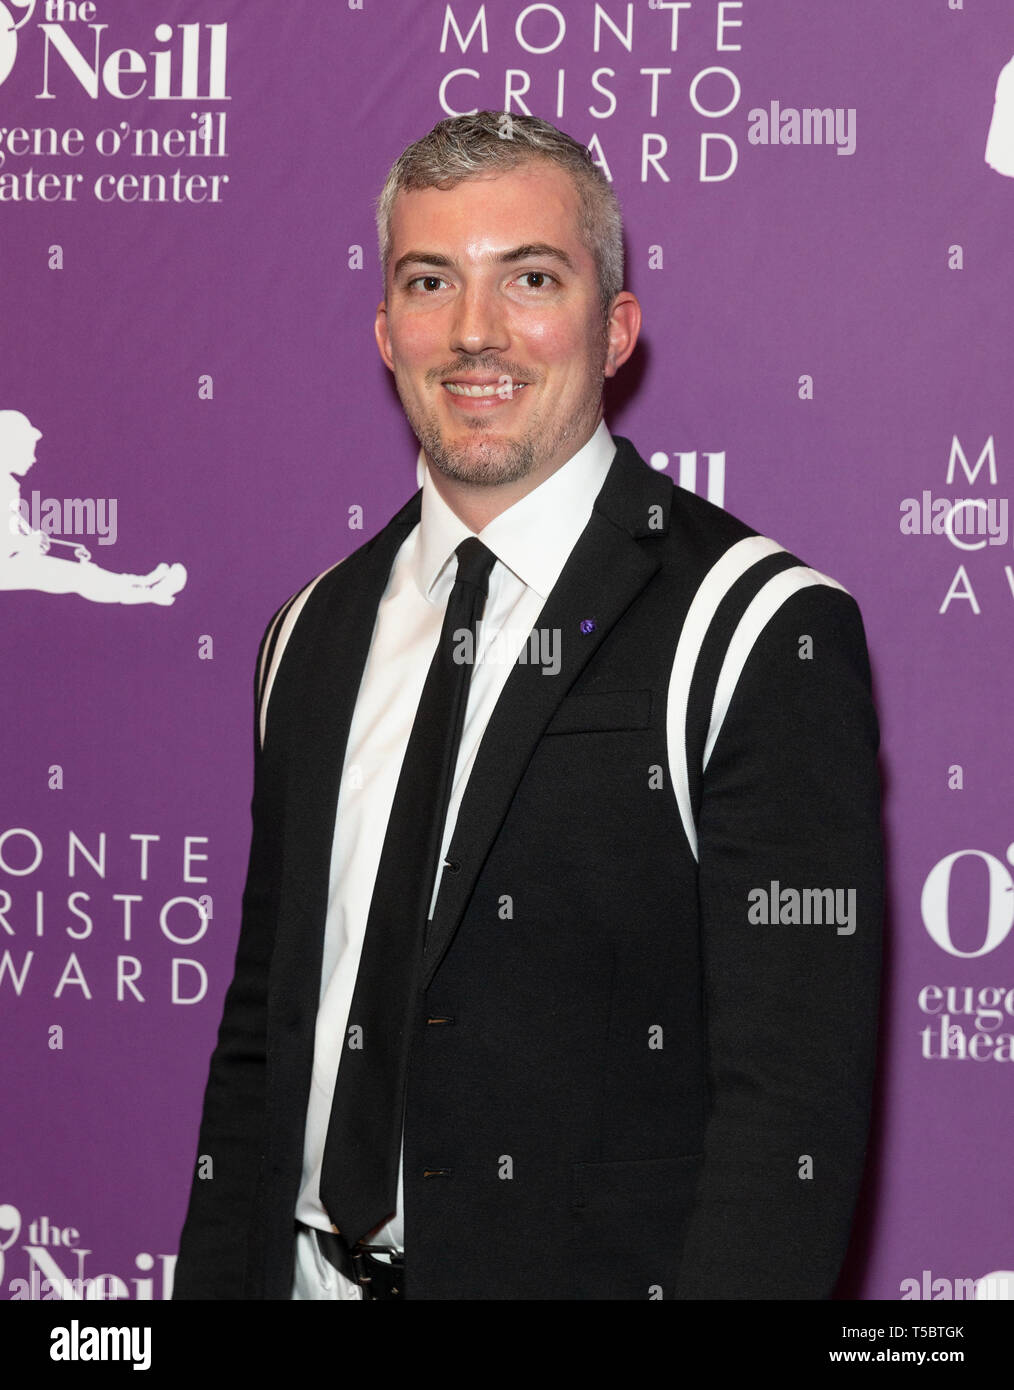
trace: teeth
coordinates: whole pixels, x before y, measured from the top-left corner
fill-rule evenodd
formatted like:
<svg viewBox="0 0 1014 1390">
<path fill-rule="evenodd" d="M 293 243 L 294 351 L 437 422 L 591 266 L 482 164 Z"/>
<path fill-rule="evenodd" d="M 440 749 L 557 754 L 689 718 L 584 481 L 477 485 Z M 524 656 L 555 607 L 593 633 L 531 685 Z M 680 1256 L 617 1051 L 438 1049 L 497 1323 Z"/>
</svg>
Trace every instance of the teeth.
<svg viewBox="0 0 1014 1390">
<path fill-rule="evenodd" d="M 505 399 L 522 390 L 526 383 L 517 383 L 509 390 L 498 384 L 493 384 L 484 386 L 476 385 L 469 386 L 448 382 L 444 383 L 444 387 L 454 395 L 477 397 L 493 396 L 502 392 Z"/>
</svg>

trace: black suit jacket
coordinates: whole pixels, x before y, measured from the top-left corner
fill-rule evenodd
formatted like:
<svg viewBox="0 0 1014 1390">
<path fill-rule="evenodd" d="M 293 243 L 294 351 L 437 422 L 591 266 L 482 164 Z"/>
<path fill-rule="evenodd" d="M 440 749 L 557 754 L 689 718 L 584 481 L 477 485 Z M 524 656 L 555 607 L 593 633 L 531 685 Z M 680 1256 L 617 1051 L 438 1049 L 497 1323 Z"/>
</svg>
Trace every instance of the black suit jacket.
<svg viewBox="0 0 1014 1390">
<path fill-rule="evenodd" d="M 863 1163 L 876 1036 L 882 882 L 876 725 L 861 618 L 852 598 L 727 514 L 650 469 L 621 438 L 592 515 L 538 621 L 562 634 L 562 670 L 550 677 L 533 664 L 514 667 L 483 739 L 461 808 L 425 949 L 425 989 L 414 1026 L 405 1123 L 405 1204 L 408 1298 L 829 1298 L 844 1254 Z M 210 1071 L 198 1149 L 213 1177 L 195 1176 L 176 1274 L 175 1298 L 288 1298 L 292 1279 L 294 1210 L 300 1175 L 335 811 L 347 734 L 381 596 L 398 549 L 419 518 L 419 494 L 378 535 L 275 615 L 258 660 L 258 710 L 272 671 L 264 743 L 256 739 L 252 843 L 236 966 Z M 674 725 L 669 687 L 675 660 L 687 674 Z M 851 927 L 832 910 L 854 893 Z"/>
</svg>

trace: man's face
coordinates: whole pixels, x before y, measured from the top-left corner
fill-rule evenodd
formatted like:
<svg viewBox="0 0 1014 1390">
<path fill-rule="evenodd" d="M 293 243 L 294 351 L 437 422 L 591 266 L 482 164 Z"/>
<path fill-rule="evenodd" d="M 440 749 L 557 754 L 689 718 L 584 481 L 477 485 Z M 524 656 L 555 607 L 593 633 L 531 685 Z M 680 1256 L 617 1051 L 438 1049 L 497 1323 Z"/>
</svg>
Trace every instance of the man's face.
<svg viewBox="0 0 1014 1390">
<path fill-rule="evenodd" d="M 539 159 L 505 174 L 462 182 L 450 190 L 429 189 L 399 193 L 393 209 L 386 297 L 377 314 L 376 337 L 384 361 L 393 372 L 403 408 L 433 468 L 458 482 L 495 485 L 527 478 L 533 487 L 564 463 L 591 435 L 601 416 L 602 382 L 630 352 L 613 353 L 599 295 L 595 260 L 578 235 L 579 197 L 571 177 L 559 167 Z"/>
</svg>

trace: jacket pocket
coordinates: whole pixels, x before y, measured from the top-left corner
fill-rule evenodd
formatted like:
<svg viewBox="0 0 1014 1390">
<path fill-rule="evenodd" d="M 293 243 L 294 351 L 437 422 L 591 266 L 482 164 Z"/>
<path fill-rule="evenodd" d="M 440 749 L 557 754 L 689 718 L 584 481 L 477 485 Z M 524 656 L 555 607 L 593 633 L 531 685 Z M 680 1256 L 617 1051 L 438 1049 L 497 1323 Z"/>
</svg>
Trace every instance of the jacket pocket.
<svg viewBox="0 0 1014 1390">
<path fill-rule="evenodd" d="M 693 1208 L 704 1155 L 695 1153 L 676 1157 L 597 1163 L 574 1163 L 572 1170 L 572 1267 L 577 1299 L 631 1300 L 642 1301 L 673 1298 L 682 1249 Z"/>
<path fill-rule="evenodd" d="M 683 1192 L 694 1188 L 703 1156 L 702 1152 L 672 1157 L 604 1162 L 583 1162 L 574 1164 L 572 1170 L 572 1206 L 575 1211 L 596 1210 L 610 1211 L 625 1204 L 643 1205 L 651 1209 L 671 1205 L 674 1198 L 679 1199 Z"/>
</svg>

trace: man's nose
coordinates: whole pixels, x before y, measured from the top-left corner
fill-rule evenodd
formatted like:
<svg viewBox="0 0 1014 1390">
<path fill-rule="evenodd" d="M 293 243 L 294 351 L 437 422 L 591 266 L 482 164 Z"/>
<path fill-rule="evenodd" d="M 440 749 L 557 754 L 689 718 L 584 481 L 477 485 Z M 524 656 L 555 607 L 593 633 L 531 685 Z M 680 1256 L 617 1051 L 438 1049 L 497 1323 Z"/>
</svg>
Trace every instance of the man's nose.
<svg viewBox="0 0 1014 1390">
<path fill-rule="evenodd" d="M 455 308 L 450 347 L 452 351 L 473 356 L 489 350 L 504 351 L 510 343 L 503 306 L 494 292 L 480 285 L 473 285 L 464 288 L 458 298 Z"/>
</svg>

